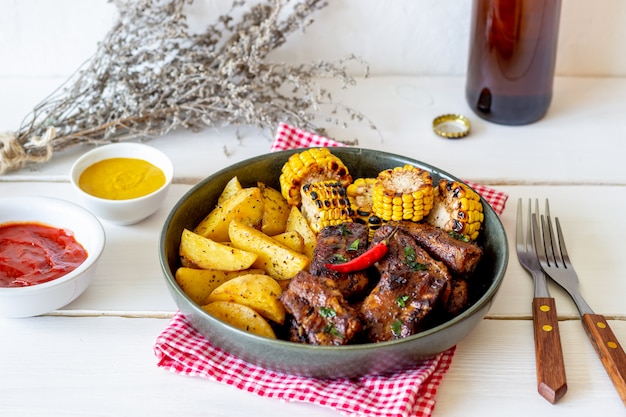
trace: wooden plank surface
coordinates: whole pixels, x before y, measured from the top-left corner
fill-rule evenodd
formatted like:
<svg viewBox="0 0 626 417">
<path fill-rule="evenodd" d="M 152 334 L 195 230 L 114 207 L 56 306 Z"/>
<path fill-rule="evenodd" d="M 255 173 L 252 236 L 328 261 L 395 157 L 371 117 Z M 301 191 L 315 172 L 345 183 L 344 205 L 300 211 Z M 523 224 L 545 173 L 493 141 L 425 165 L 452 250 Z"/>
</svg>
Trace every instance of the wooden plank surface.
<svg viewBox="0 0 626 417">
<path fill-rule="evenodd" d="M 621 118 L 626 98 L 626 79 L 557 79 L 558 97 L 545 120 L 535 125 L 515 128 L 491 125 L 474 118 L 472 135 L 461 141 L 445 141 L 430 132 L 430 120 L 439 113 L 459 111 L 471 115 L 461 94 L 462 78 L 384 77 L 360 82 L 356 90 L 343 96 L 348 104 L 359 104 L 364 112 L 374 114 L 382 137 L 365 128 L 334 129 L 338 137 L 359 136 L 363 146 L 410 155 L 461 177 L 495 187 L 510 196 L 501 219 L 508 235 L 509 261 L 504 282 L 488 314 L 475 331 L 459 344 L 454 361 L 440 388 L 435 416 L 619 415 L 624 409 L 582 328 L 575 306 L 558 286 L 549 285 L 558 309 L 569 390 L 557 405 L 550 405 L 536 393 L 531 313 L 532 281 L 518 263 L 514 250 L 515 213 L 517 198 L 550 198 L 552 213 L 561 219 L 572 259 L 580 277 L 582 293 L 596 312 L 606 315 L 619 340 L 626 343 L 626 313 L 624 300 L 626 259 L 623 255 L 623 209 L 626 205 L 626 171 L 621 150 L 626 131 Z M 339 416 L 336 412 L 305 404 L 291 404 L 260 398 L 214 382 L 171 374 L 158 368 L 152 349 L 155 339 L 177 308 L 168 293 L 159 264 L 157 247 L 162 225 L 171 208 L 197 181 L 228 165 L 269 150 L 271 134 L 250 128 L 240 130 L 228 128 L 200 133 L 177 132 L 149 143 L 167 152 L 175 162 L 176 179 L 165 204 L 155 215 L 136 225 L 124 227 L 104 223 L 108 241 L 93 284 L 75 302 L 47 316 L 24 319 L 0 319 L 0 416 L 89 415 L 176 415 L 254 416 Z M 51 163 L 0 176 L 0 196 L 25 195 L 48 195 L 71 200 L 75 197 L 68 181 L 69 166 L 88 146 L 57 154 Z M 0 101 L 0 128 L 9 125 L 46 83 L 41 80 L 0 80 L 0 91 L 12 91 L 10 100 Z"/>
<path fill-rule="evenodd" d="M 378 130 L 371 129 L 369 124 L 349 120 L 347 129 L 329 125 L 329 135 L 340 140 L 358 140 L 361 147 L 400 153 L 431 164 L 467 180 L 485 183 L 626 184 L 626 166 L 619 148 L 626 134 L 626 126 L 622 123 L 626 92 L 626 78 L 556 78 L 553 102 L 547 115 L 540 123 L 524 126 L 503 126 L 488 123 L 473 114 L 464 100 L 464 77 L 374 77 L 360 80 L 350 89 L 333 92 L 336 100 L 354 108 L 368 117 Z M 172 157 L 176 170 L 177 181 L 197 180 L 231 164 L 250 157 L 269 152 L 273 133 L 251 128 L 230 128 L 208 129 L 198 133 L 178 131 L 149 142 Z M 9 99 L 0 101 L 0 131 L 16 129 L 31 107 L 38 103 L 37 94 L 43 95 L 45 81 L 37 79 L 0 79 L 0 92 L 11 91 Z M 41 165 L 0 177 L 0 181 L 40 178 L 64 180 L 73 161 L 89 147 L 80 147 L 55 155 L 53 164 Z M 460 140 L 446 140 L 432 133 L 432 119 L 444 113 L 463 113 L 472 121 L 472 132 L 467 138 Z M 52 89 L 58 80 L 47 80 L 47 87 Z"/>
<path fill-rule="evenodd" d="M 152 350 L 156 336 L 167 326 L 167 319 L 146 319 L 115 317 L 41 317 L 25 320 L 0 319 L 0 334 L 11 336 L 0 344 L 0 391 L 4 393 L 0 406 L 0 416 L 55 416 L 59 415 L 126 416 L 149 415 L 156 417 L 176 415 L 195 416 L 273 416 L 278 415 L 305 416 L 338 416 L 337 412 L 306 404 L 289 404 L 256 396 L 216 382 L 178 375 L 158 368 Z M 485 320 L 458 347 L 451 367 L 439 389 L 434 416 L 470 416 L 501 415 L 506 411 L 507 416 L 550 415 L 557 416 L 618 415 L 615 410 L 621 410 L 621 402 L 615 393 L 580 325 L 576 320 L 561 322 L 569 391 L 557 405 L 551 405 L 536 393 L 532 323 L 528 320 Z M 610 325 L 622 334 L 626 334 L 626 322 L 611 320 Z"/>
</svg>

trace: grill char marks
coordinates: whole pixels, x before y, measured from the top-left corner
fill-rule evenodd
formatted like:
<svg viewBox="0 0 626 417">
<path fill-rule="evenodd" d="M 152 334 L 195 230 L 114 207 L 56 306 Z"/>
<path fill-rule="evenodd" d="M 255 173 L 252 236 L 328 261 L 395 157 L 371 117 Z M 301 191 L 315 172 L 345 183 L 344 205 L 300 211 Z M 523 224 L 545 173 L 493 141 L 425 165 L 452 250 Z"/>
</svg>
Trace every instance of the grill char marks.
<svg viewBox="0 0 626 417">
<path fill-rule="evenodd" d="M 293 317 L 290 330 L 290 341 L 300 342 L 318 345 L 343 345 L 348 343 L 363 329 L 356 310 L 348 304 L 332 279 L 313 275 L 304 271 L 297 274 L 291 281 L 286 291 L 281 294 L 280 299 L 286 309 Z"/>
<path fill-rule="evenodd" d="M 441 295 L 450 291 L 451 275 L 444 263 L 435 260 L 423 249 L 418 245 L 412 236 L 400 229 L 389 242 L 389 250 L 387 256 L 379 262 L 377 267 L 380 273 L 380 281 L 363 302 L 360 309 L 360 314 L 365 326 L 366 337 L 371 343 L 396 339 L 411 335 L 420 330 L 425 317 L 435 308 Z M 375 233 L 374 242 L 384 239 L 392 230 L 392 226 L 384 226 Z"/>
<path fill-rule="evenodd" d="M 456 275 L 463 278 L 467 278 L 474 272 L 483 252 L 481 248 L 475 243 L 462 241 L 453 237 L 442 229 L 425 223 L 406 222 L 401 222 L 401 226 L 405 231 L 413 236 L 419 245 L 426 249 L 433 257 L 441 261 Z"/>
<path fill-rule="evenodd" d="M 337 258 L 352 259 L 363 253 L 367 249 L 368 239 L 368 231 L 367 226 L 357 223 L 346 223 L 336 226 L 329 226 L 322 229 L 318 236 L 312 262 L 310 266 L 310 272 L 315 275 L 329 278 L 335 281 L 337 287 L 346 298 L 353 298 L 362 294 L 368 287 L 369 279 L 366 271 L 359 271 L 345 274 L 329 270 L 323 266 L 327 263 L 335 263 Z"/>
<path fill-rule="evenodd" d="M 354 223 L 326 227 L 318 235 L 317 245 L 309 272 L 302 272 L 292 279 L 280 298 L 291 317 L 288 330 L 291 341 L 320 345 L 341 345 L 351 343 L 388 341 L 409 336 L 459 314 L 468 306 L 470 281 L 465 278 L 475 270 L 483 251 L 474 243 L 463 242 L 432 226 L 403 221 L 387 223 L 376 231 L 370 245 L 376 244 L 387 238 L 399 223 L 398 231 L 389 239 L 387 255 L 373 267 L 365 271 L 343 274 L 329 270 L 324 266 L 339 257 L 349 261 L 367 250 L 368 231 L 365 225 Z"/>
</svg>

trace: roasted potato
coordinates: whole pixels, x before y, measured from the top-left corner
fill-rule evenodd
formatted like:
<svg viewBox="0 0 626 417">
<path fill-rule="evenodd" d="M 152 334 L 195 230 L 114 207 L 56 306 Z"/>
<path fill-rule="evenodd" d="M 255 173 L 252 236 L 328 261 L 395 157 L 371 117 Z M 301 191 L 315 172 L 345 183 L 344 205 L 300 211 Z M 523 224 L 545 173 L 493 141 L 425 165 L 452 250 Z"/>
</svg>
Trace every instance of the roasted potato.
<svg viewBox="0 0 626 417">
<path fill-rule="evenodd" d="M 258 187 L 261 191 L 264 202 L 264 211 L 261 226 L 261 231 L 266 234 L 271 236 L 279 234 L 284 232 L 289 214 L 290 208 L 286 200 L 279 191 L 260 182 L 259 181 Z"/>
<path fill-rule="evenodd" d="M 305 255 L 297 252 L 283 245 L 274 239 L 255 229 L 245 224 L 238 221 L 232 221 L 229 226 L 229 236 L 231 241 L 235 247 L 248 252 L 252 252 L 257 255 L 257 259 L 253 262 L 252 267 L 262 269 L 273 278 L 280 280 L 285 279 L 290 279 L 307 266 L 309 262 L 309 258 Z"/>
<path fill-rule="evenodd" d="M 285 246 L 299 253 L 304 253 L 304 240 L 298 232 L 295 231 L 285 232 L 271 237 Z"/>
<path fill-rule="evenodd" d="M 187 229 L 184 229 L 181 237 L 180 252 L 183 265 L 195 265 L 202 269 L 214 269 L 226 271 L 237 271 L 250 268 L 257 258 L 256 254 L 252 252 L 224 245 L 202 236 Z"/>
<path fill-rule="evenodd" d="M 303 253 L 307 256 L 309 260 L 313 260 L 313 254 L 316 244 L 317 237 L 314 231 L 310 227 L 306 219 L 296 206 L 292 206 L 286 225 L 286 232 L 296 231 L 301 235 L 304 241 L 304 248 Z"/>
<path fill-rule="evenodd" d="M 175 273 L 175 279 L 177 283 L 183 291 L 192 301 L 201 306 L 207 304 L 207 298 L 212 291 L 224 282 L 241 275 L 253 273 L 261 274 L 264 271 L 257 269 L 248 269 L 241 271 L 225 271 L 209 269 L 200 269 L 185 267 L 179 267 Z"/>
<path fill-rule="evenodd" d="M 201 269 L 201 268 L 189 259 L 184 256 L 181 253 L 180 257 L 181 265 L 182 267 L 186 267 L 192 269 Z"/>
<path fill-rule="evenodd" d="M 217 205 L 222 205 L 226 201 L 232 197 L 238 192 L 243 189 L 237 177 L 235 176 L 228 182 L 220 195 L 218 199 Z"/>
<path fill-rule="evenodd" d="M 218 242 L 229 240 L 228 231 L 228 226 L 231 221 L 235 220 L 254 227 L 260 224 L 263 218 L 264 206 L 264 202 L 262 194 L 258 187 L 243 188 L 223 203 L 211 211 L 197 226 L 194 230 L 195 233 L 211 239 Z"/>
<path fill-rule="evenodd" d="M 267 275 L 261 274 L 246 274 L 234 278 L 223 283 L 213 290 L 207 299 L 207 304 L 217 301 L 229 301 L 250 307 L 264 317 L 277 323 L 283 324 L 285 319 L 285 310 L 278 298 L 282 292 L 280 285 L 274 279 Z"/>
<path fill-rule="evenodd" d="M 276 336 L 271 326 L 259 313 L 247 306 L 227 301 L 218 301 L 202 306 L 202 309 L 217 318 L 233 326 L 252 333 L 276 340 Z"/>
</svg>

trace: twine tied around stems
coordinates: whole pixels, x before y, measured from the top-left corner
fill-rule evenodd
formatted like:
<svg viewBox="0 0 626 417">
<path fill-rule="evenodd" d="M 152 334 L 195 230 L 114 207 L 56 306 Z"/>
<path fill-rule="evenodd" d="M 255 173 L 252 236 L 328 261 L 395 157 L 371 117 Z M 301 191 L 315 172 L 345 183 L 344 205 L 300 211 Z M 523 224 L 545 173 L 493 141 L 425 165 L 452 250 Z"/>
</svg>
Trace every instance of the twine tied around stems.
<svg viewBox="0 0 626 417">
<path fill-rule="evenodd" d="M 53 151 L 52 141 L 57 136 L 54 127 L 49 127 L 42 136 L 32 136 L 23 144 L 19 141 L 16 133 L 12 132 L 0 132 L 0 175 L 13 170 L 19 169 L 30 163 L 39 163 L 48 161 L 52 157 Z"/>
</svg>

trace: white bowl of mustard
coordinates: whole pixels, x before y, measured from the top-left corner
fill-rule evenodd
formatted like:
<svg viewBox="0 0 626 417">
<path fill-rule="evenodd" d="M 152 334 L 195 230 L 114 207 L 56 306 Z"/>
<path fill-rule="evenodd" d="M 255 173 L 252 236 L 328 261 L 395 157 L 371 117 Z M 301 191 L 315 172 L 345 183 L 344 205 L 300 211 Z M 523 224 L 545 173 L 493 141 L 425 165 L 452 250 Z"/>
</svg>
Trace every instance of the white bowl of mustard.
<svg viewBox="0 0 626 417">
<path fill-rule="evenodd" d="M 137 143 L 116 143 L 95 148 L 82 155 L 73 165 L 70 172 L 70 181 L 80 197 L 82 204 L 103 220 L 118 225 L 128 225 L 140 222 L 158 210 L 165 198 L 173 177 L 173 166 L 171 160 L 161 151 L 148 145 Z"/>
</svg>

